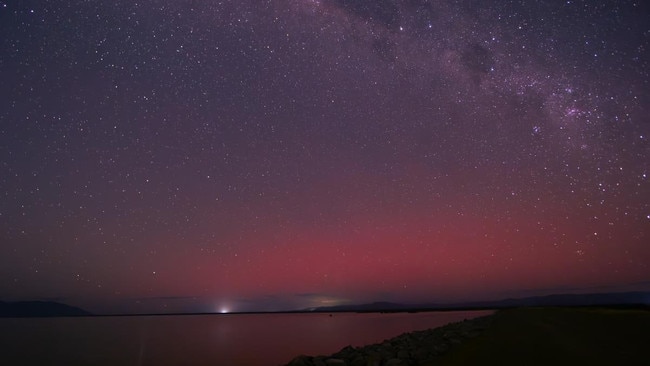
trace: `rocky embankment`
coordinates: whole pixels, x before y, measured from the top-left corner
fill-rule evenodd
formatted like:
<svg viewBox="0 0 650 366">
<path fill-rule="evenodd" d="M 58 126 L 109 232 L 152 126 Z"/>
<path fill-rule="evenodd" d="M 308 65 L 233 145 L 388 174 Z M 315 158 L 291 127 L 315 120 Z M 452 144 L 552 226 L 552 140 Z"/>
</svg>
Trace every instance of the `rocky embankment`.
<svg viewBox="0 0 650 366">
<path fill-rule="evenodd" d="M 434 364 L 436 357 L 444 353 L 453 347 L 461 343 L 466 339 L 475 337 L 488 327 L 492 320 L 492 315 L 450 324 L 441 327 L 423 331 L 417 331 L 403 334 L 394 338 L 386 340 L 381 343 L 360 347 L 346 347 L 338 352 L 328 356 L 300 356 L 293 359 L 287 366 L 388 366 L 427 365 Z"/>
</svg>

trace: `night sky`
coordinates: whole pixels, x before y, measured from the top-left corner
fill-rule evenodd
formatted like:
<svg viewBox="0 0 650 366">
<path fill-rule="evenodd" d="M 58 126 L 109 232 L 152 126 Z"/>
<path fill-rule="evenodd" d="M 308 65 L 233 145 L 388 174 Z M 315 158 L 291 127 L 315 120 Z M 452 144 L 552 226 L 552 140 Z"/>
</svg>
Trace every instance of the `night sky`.
<svg viewBox="0 0 650 366">
<path fill-rule="evenodd" d="M 572 292 L 650 290 L 650 5 L 645 1 L 311 0 L 183 0 L 119 1 L 0 0 L 0 300 L 51 299 L 101 312 L 274 310 L 373 301 L 440 303 Z"/>
</svg>

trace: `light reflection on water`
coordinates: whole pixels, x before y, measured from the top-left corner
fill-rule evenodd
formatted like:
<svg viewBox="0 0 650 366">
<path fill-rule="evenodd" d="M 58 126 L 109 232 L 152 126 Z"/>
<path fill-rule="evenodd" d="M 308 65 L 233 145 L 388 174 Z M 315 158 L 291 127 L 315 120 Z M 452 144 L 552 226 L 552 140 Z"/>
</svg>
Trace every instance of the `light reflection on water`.
<svg viewBox="0 0 650 366">
<path fill-rule="evenodd" d="M 229 365 L 276 365 L 286 363 L 299 354 L 317 355 L 333 353 L 348 345 L 358 346 L 380 342 L 408 331 L 428 329 L 452 322 L 488 314 L 492 311 L 461 311 L 455 312 L 398 313 L 388 314 L 371 313 L 367 314 L 346 313 L 326 314 L 231 314 L 219 315 L 106 317 L 23 319 L 0 319 L 0 352 L 2 364 L 23 365 L 43 364 L 54 365 Z"/>
</svg>

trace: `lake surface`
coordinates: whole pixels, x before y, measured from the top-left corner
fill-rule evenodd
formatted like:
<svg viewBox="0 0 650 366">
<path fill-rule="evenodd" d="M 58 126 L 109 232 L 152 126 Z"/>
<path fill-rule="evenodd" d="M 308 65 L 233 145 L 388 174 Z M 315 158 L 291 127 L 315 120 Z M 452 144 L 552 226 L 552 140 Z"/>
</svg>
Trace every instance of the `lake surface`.
<svg viewBox="0 0 650 366">
<path fill-rule="evenodd" d="M 188 365 L 235 366 L 278 365 L 286 363 L 299 354 L 316 355 L 333 353 L 348 345 L 359 346 L 380 342 L 406 332 L 442 326 L 448 323 L 490 314 L 493 311 L 457 311 L 451 312 L 394 313 L 390 314 L 371 313 L 365 314 L 350 313 L 320 314 L 245 314 L 158 316 L 0 319 L 0 364 L 13 365 Z"/>
</svg>

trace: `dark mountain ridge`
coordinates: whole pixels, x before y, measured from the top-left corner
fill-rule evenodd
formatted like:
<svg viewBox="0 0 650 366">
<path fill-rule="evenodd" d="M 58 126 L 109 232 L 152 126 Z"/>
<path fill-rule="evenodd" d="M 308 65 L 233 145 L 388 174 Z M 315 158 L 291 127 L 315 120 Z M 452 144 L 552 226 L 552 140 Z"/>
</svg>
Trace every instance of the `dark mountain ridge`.
<svg viewBox="0 0 650 366">
<path fill-rule="evenodd" d="M 83 316 L 92 315 L 92 314 L 82 309 L 68 305 L 56 302 L 44 301 L 31 301 L 9 302 L 4 302 L 0 301 L 0 317 L 55 317 L 78 316 Z"/>
<path fill-rule="evenodd" d="M 448 304 L 405 304 L 386 302 L 377 302 L 366 304 L 356 304 L 311 308 L 306 310 L 318 312 L 383 312 L 410 311 L 472 309 L 526 307 L 557 306 L 641 306 L 645 307 L 650 306 L 650 292 L 625 292 L 621 293 L 602 293 L 580 294 L 559 294 L 520 298 L 514 298 L 492 301 L 465 302 Z"/>
</svg>

